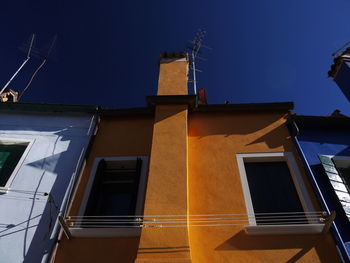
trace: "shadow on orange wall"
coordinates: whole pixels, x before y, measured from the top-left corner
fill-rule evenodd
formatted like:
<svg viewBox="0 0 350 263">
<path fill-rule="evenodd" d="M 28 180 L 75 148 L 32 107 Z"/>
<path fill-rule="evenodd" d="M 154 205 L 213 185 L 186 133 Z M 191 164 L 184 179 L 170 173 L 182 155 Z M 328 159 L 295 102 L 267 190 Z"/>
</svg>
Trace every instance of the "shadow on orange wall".
<svg viewBox="0 0 350 263">
<path fill-rule="evenodd" d="M 171 253 L 186 252 L 190 252 L 190 247 L 188 246 L 181 246 L 177 247 L 161 247 L 143 248 L 139 248 L 138 253 L 139 254 L 150 254 Z"/>
<path fill-rule="evenodd" d="M 215 113 L 199 114 L 195 113 L 190 115 L 190 123 L 189 136 L 194 137 L 203 137 L 213 135 L 222 135 L 229 136 L 234 134 L 241 135 L 253 133 L 263 129 L 267 127 L 276 122 L 284 123 L 286 114 L 284 113 L 263 113 L 259 114 L 243 113 L 234 115 L 230 114 Z"/>
<path fill-rule="evenodd" d="M 89 263 L 102 262 L 107 263 L 111 262 L 134 263 L 138 250 L 140 238 L 138 237 L 100 238 L 75 238 L 68 240 L 64 236 L 63 241 L 65 242 L 60 242 L 61 248 L 57 252 L 54 263 L 71 263 L 80 262 Z"/>
<path fill-rule="evenodd" d="M 285 124 L 283 124 L 273 129 L 262 136 L 258 138 L 247 144 L 245 145 L 251 145 L 253 144 L 265 142 L 268 146 L 270 148 L 276 148 L 282 145 L 285 145 L 285 139 L 286 141 L 290 137 L 289 133 Z"/>
<path fill-rule="evenodd" d="M 161 109 L 161 114 L 156 114 L 156 116 L 154 122 L 156 123 L 162 121 L 175 115 L 187 109 L 187 106 L 183 105 L 184 106 L 174 105 L 160 105 L 157 107 Z"/>
<path fill-rule="evenodd" d="M 214 249 L 218 251 L 233 250 L 256 250 L 287 249 L 302 249 L 293 256 L 285 263 L 292 263 L 296 262 L 300 259 L 313 248 L 315 249 L 318 255 L 320 262 L 332 262 L 337 261 L 331 256 L 335 254 L 330 251 L 334 245 L 332 247 L 332 242 L 330 234 L 324 235 L 323 234 L 317 235 L 293 235 L 292 237 L 287 235 L 279 235 L 277 239 L 275 235 L 269 235 L 253 236 L 246 234 L 244 230 L 241 231 Z"/>
</svg>

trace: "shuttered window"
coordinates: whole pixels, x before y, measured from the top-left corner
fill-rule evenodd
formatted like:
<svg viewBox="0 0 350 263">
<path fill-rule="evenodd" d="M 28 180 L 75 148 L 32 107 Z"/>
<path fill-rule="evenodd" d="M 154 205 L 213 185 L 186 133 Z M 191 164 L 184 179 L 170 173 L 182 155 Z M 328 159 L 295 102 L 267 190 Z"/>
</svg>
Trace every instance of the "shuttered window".
<svg viewBox="0 0 350 263">
<path fill-rule="evenodd" d="M 347 216 L 350 221 L 350 183 L 350 159 L 349 162 L 349 167 L 343 167 L 339 165 L 337 166 L 336 162 L 330 156 L 324 155 L 319 154 L 318 156 L 331 184 Z"/>
<path fill-rule="evenodd" d="M 0 144 L 0 187 L 4 187 L 11 176 L 16 167 L 24 152 L 27 146 L 28 145 L 10 144 Z"/>
</svg>

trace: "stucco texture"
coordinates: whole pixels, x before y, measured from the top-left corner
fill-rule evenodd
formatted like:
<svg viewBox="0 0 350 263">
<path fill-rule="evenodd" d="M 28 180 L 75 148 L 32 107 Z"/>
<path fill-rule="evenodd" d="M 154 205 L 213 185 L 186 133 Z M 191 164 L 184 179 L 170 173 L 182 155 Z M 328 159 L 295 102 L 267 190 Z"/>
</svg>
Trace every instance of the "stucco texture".
<svg viewBox="0 0 350 263">
<path fill-rule="evenodd" d="M 236 156 L 239 153 L 293 152 L 309 193 L 311 188 L 306 178 L 285 124 L 285 115 L 281 113 L 242 113 L 230 114 L 208 113 L 198 113 L 190 115 L 189 122 L 188 155 L 189 159 L 189 214 L 230 214 L 235 213 L 242 214 L 247 213 L 241 183 Z M 266 262 L 270 263 L 279 262 L 340 262 L 333 239 L 329 233 L 325 235 L 277 235 L 251 236 L 246 234 L 243 226 L 223 226 L 219 227 L 189 227 L 190 246 L 192 262 L 204 263 L 208 262 Z M 318 206 L 313 195 L 309 195 L 318 211 Z"/>
<path fill-rule="evenodd" d="M 93 162 L 96 157 L 138 156 L 150 156 L 151 142 L 153 127 L 153 117 L 136 118 L 130 117 L 126 118 L 116 117 L 108 117 L 101 120 L 97 134 L 92 145 L 90 153 L 76 193 L 74 199 L 69 215 L 76 215 L 78 211 L 90 173 Z M 86 263 L 91 262 L 124 262 L 122 263 L 134 262 L 139 244 L 139 237 L 92 238 L 82 238 L 76 237 L 72 239 L 68 240 L 65 235 L 61 235 L 59 245 L 55 257 L 54 262 L 70 263 L 82 262 Z"/>
<path fill-rule="evenodd" d="M 187 105 L 159 105 L 156 109 L 150 165 L 148 179 L 144 215 L 186 215 L 188 210 L 187 187 Z M 154 262 L 166 262 L 181 263 L 190 262 L 190 253 L 188 241 L 188 233 L 187 228 L 159 228 L 154 229 L 144 228 L 142 231 L 139 250 L 136 262 L 138 263 L 145 262 L 149 263 Z"/>
</svg>

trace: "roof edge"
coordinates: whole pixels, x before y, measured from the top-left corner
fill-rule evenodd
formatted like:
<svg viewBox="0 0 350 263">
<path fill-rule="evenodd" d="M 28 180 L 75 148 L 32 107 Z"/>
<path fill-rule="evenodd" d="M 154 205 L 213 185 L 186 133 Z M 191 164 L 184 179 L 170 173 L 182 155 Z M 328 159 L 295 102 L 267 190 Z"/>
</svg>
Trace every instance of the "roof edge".
<svg viewBox="0 0 350 263">
<path fill-rule="evenodd" d="M 101 108 L 99 112 L 100 116 L 103 117 L 123 116 L 147 116 L 152 115 L 154 114 L 154 110 L 152 108 L 146 107 L 140 107 L 138 108 L 131 108 L 111 109 L 105 109 Z"/>
<path fill-rule="evenodd" d="M 95 113 L 97 112 L 99 108 L 98 106 L 90 105 L 77 105 L 59 104 L 37 103 L 19 103 L 8 102 L 4 103 L 0 103 L 0 110 L 17 111 L 43 112 L 72 112 L 91 113 Z"/>
<path fill-rule="evenodd" d="M 147 96 L 146 99 L 147 103 L 149 107 L 153 107 L 157 105 L 166 105 L 164 104 L 173 105 L 188 105 L 192 108 L 196 107 L 197 100 L 197 96 L 195 95 L 160 95 L 156 96 Z"/>
<path fill-rule="evenodd" d="M 294 115 L 289 116 L 288 121 L 290 122 L 294 121 L 297 125 L 303 128 L 324 128 L 328 129 L 337 128 L 350 128 L 350 119 L 349 117 L 337 116 L 316 116 L 298 115 L 294 114 Z"/>
<path fill-rule="evenodd" d="M 220 112 L 241 111 L 278 111 L 287 112 L 293 109 L 294 107 L 294 103 L 292 102 L 276 102 L 274 103 L 253 103 L 231 104 L 213 104 L 199 105 L 192 111 L 197 112 Z"/>
</svg>

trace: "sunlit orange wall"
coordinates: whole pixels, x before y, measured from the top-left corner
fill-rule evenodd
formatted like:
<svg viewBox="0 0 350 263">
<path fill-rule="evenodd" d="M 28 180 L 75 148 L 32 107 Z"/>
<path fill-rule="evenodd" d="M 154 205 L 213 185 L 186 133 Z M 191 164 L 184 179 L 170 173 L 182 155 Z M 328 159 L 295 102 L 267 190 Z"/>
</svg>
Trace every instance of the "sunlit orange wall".
<svg viewBox="0 0 350 263">
<path fill-rule="evenodd" d="M 302 167 L 287 129 L 283 113 L 235 113 L 231 114 L 209 113 L 195 113 L 189 116 L 188 160 L 189 182 L 189 214 L 207 214 L 246 213 L 246 210 L 236 157 L 236 153 L 279 152 L 293 152 L 301 171 Z M 191 256 L 194 263 L 231 262 L 239 263 L 256 262 L 278 263 L 283 262 L 339 262 L 333 239 L 330 234 L 325 235 L 281 236 L 250 236 L 246 235 L 242 226 L 227 226 L 223 227 L 191 227 L 189 231 Z M 310 184 L 305 179 L 306 186 L 310 189 Z M 313 200 L 317 208 L 313 194 Z"/>
<path fill-rule="evenodd" d="M 245 112 L 225 113 L 197 113 L 189 112 L 188 117 L 188 136 L 187 141 L 188 149 L 188 214 L 207 214 L 246 213 L 245 205 L 236 158 L 236 153 L 277 152 L 287 151 L 293 152 L 305 181 L 306 186 L 311 193 L 311 188 L 302 169 L 301 164 L 285 124 L 285 113 L 249 113 Z M 269 236 L 249 236 L 245 234 L 242 226 L 227 226 L 223 227 L 189 227 L 189 247 L 168 247 L 169 252 L 181 250 L 190 251 L 190 258 L 186 262 L 200 263 L 223 262 L 266 262 L 271 263 L 278 262 L 340 262 L 331 235 Z M 75 214 L 79 206 L 94 158 L 100 156 L 126 156 L 149 155 L 151 151 L 151 145 L 154 121 L 153 117 L 147 118 L 110 118 L 102 120 L 95 140 L 70 214 Z M 69 240 L 62 236 L 54 262 L 120 262 L 124 263 L 134 262 L 139 249 L 140 238 L 76 238 Z M 147 258 L 162 258 L 165 251 L 151 250 L 151 254 Z M 145 243 L 141 247 L 151 247 L 158 242 L 153 240 L 149 244 Z M 158 235 L 168 232 L 160 229 L 151 229 L 147 231 L 158 231 Z M 174 262 L 168 256 L 166 261 L 156 262 Z M 313 195 L 314 206 L 318 207 Z M 167 186 L 167 191 L 172 188 Z M 167 236 L 162 236 L 163 241 Z M 140 257 L 138 262 L 143 262 Z"/>
<path fill-rule="evenodd" d="M 151 157 L 145 202 L 144 215 L 186 215 L 188 210 L 187 189 L 187 180 L 188 176 L 187 169 L 187 136 L 188 132 L 187 105 L 160 105 L 156 108 Z M 190 263 L 190 254 L 187 228 L 183 227 L 181 228 L 143 228 L 136 263 L 170 262 L 175 263 Z"/>
<path fill-rule="evenodd" d="M 129 117 L 112 117 L 104 118 L 100 121 L 98 132 L 92 146 L 91 151 L 86 164 L 79 187 L 74 200 L 70 215 L 76 215 L 79 207 L 93 162 L 96 157 L 129 156 L 140 156 L 142 155 L 149 156 L 151 147 L 154 116 L 149 117 L 141 117 L 137 118 Z M 128 263 L 134 262 L 139 244 L 139 237 L 117 238 L 74 238 L 68 241 L 63 234 L 58 247 L 54 262 L 64 263 L 91 262 L 95 263 L 100 262 L 106 263 L 111 262 L 117 262 Z"/>
</svg>

